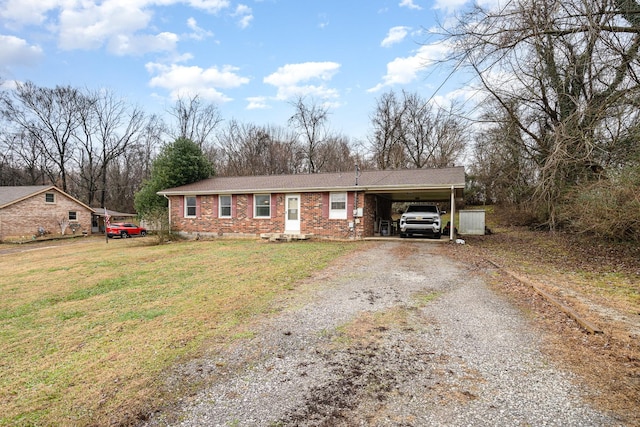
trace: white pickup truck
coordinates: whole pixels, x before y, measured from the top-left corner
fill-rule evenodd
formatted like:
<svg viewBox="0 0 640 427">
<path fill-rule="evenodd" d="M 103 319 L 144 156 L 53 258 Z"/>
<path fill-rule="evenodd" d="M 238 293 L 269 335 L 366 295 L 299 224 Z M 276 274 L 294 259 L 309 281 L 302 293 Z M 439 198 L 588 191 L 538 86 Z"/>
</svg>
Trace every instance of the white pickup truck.
<svg viewBox="0 0 640 427">
<path fill-rule="evenodd" d="M 415 234 L 428 235 L 439 239 L 441 235 L 441 221 L 440 212 L 437 206 L 433 205 L 410 205 L 402 215 L 399 223 L 400 233 L 400 237 L 406 237 Z"/>
</svg>

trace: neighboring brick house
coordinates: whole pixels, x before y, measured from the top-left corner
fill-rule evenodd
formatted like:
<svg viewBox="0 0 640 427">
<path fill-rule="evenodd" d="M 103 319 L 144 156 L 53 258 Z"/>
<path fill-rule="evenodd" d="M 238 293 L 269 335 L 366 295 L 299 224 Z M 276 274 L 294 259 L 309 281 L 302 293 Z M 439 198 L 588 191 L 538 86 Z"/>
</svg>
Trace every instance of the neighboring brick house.
<svg viewBox="0 0 640 427">
<path fill-rule="evenodd" d="M 0 241 L 12 237 L 31 237 L 43 233 L 53 235 L 68 234 L 91 233 L 91 225 L 93 210 L 89 207 L 56 187 L 50 186 L 0 186 Z"/>
<path fill-rule="evenodd" d="M 434 169 L 366 171 L 358 173 L 340 173 L 223 177 L 217 177 L 158 192 L 169 200 L 169 219 L 172 231 L 188 236 L 256 236 L 266 234 L 278 234 L 332 238 L 362 238 L 374 236 L 378 232 L 381 220 L 391 220 L 393 202 L 448 202 L 461 199 L 465 184 L 464 167 Z"/>
</svg>

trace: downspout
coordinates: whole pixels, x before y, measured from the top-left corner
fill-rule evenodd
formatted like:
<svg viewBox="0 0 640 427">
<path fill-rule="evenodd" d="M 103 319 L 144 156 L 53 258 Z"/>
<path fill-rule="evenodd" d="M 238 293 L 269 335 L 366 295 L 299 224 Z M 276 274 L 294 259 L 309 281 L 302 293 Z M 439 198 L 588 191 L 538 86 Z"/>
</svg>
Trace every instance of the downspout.
<svg viewBox="0 0 640 427">
<path fill-rule="evenodd" d="M 168 219 L 169 231 L 170 233 L 172 228 L 171 213 L 171 200 L 166 194 L 162 195 L 168 200 Z"/>
<path fill-rule="evenodd" d="M 450 208 L 451 215 L 450 224 L 451 224 L 449 232 L 451 234 L 449 235 L 450 241 L 453 241 L 454 237 L 455 225 L 454 218 L 455 220 L 455 190 L 454 186 L 451 186 L 451 210 Z"/>
<path fill-rule="evenodd" d="M 358 203 L 358 193 L 357 188 L 354 192 L 354 197 L 353 218 L 353 239 L 355 240 L 357 237 L 357 229 L 359 218 L 357 215 Z"/>
</svg>

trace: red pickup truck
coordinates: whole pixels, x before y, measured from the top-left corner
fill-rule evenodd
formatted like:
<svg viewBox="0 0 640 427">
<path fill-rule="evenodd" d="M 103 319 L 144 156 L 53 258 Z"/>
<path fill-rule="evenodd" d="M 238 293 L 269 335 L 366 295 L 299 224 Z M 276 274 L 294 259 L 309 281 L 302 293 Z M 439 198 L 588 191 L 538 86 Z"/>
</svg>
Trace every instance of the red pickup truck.
<svg viewBox="0 0 640 427">
<path fill-rule="evenodd" d="M 117 237 L 126 238 L 137 235 L 141 236 L 145 236 L 147 232 L 145 228 L 136 225 L 132 223 L 115 223 L 108 225 L 106 231 L 109 238 Z"/>
</svg>

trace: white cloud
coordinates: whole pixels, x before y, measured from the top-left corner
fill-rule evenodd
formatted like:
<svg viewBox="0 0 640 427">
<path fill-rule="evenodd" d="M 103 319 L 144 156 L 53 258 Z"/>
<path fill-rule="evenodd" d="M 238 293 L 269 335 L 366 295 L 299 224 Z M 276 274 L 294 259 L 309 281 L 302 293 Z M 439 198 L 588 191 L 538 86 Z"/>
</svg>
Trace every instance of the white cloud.
<svg viewBox="0 0 640 427">
<path fill-rule="evenodd" d="M 318 27 L 319 29 L 323 29 L 329 26 L 329 19 L 327 14 L 323 13 L 318 15 L 319 22 Z"/>
<path fill-rule="evenodd" d="M 191 6 L 199 9 L 204 10 L 210 13 L 217 13 L 222 10 L 229 7 L 230 3 L 228 0 L 188 0 L 187 3 Z M 165 3 L 172 4 L 176 3 L 180 3 L 180 1 L 172 0 L 166 0 Z"/>
<path fill-rule="evenodd" d="M 387 64 L 387 73 L 383 78 L 383 82 L 368 90 L 368 92 L 376 92 L 387 86 L 408 84 L 414 81 L 418 78 L 419 73 L 429 67 L 436 61 L 444 58 L 450 47 L 443 43 L 433 43 L 435 44 L 425 45 L 420 47 L 413 56 L 401 58 L 397 58 Z"/>
<path fill-rule="evenodd" d="M 253 16 L 251 15 L 245 15 L 238 21 L 238 25 L 243 29 L 248 27 L 253 19 Z"/>
<path fill-rule="evenodd" d="M 469 0 L 436 0 L 435 2 L 434 9 L 444 10 L 450 13 L 463 7 Z"/>
<path fill-rule="evenodd" d="M 434 95 L 431 100 L 432 104 L 446 109 L 451 108 L 455 104 L 460 105 L 460 103 L 465 103 L 476 98 L 479 93 L 478 89 L 471 86 L 461 88 L 457 89 L 447 92 L 443 95 Z"/>
<path fill-rule="evenodd" d="M 381 43 L 381 47 L 389 47 L 397 43 L 400 43 L 407 35 L 411 27 L 400 26 L 396 26 L 391 28 L 388 32 L 387 36 Z"/>
<path fill-rule="evenodd" d="M 269 109 L 270 107 L 267 102 L 268 99 L 265 97 L 248 97 L 246 100 L 248 101 L 247 110 Z"/>
<path fill-rule="evenodd" d="M 38 46 L 34 45 L 30 45 L 24 40 L 15 36 L 5 35 L 0 35 L 0 46 L 3 46 L 0 50 L 0 70 L 2 70 L 12 66 L 30 66 L 35 64 L 39 61 L 43 54 L 42 49 Z"/>
<path fill-rule="evenodd" d="M 175 49 L 175 42 L 166 36 L 170 33 L 156 30 L 146 31 L 151 25 L 155 9 L 183 3 L 192 8 L 215 14 L 230 6 L 229 0 L 83 0 L 0 0 L 0 17 L 6 27 L 18 28 L 24 25 L 38 25 L 57 36 L 59 47 L 64 50 L 73 50 L 77 49 L 92 50 L 108 46 L 116 54 L 139 53 Z M 241 26 L 247 26 L 252 18 L 250 8 L 240 5 L 233 14 L 241 13 Z M 194 26 L 195 33 L 188 36 L 192 38 L 203 38 L 212 34 Z"/>
<path fill-rule="evenodd" d="M 152 11 L 141 9 L 136 3 L 125 0 L 110 0 L 98 5 L 94 3 L 86 4 L 84 8 L 63 10 L 60 14 L 59 23 L 59 43 L 61 48 L 70 50 L 77 49 L 95 49 L 102 46 L 111 39 L 123 36 L 130 36 L 147 27 L 152 17 Z"/>
<path fill-rule="evenodd" d="M 239 18 L 238 24 L 240 28 L 244 29 L 248 27 L 253 19 L 252 9 L 245 5 L 239 4 L 236 9 L 232 16 Z"/>
<path fill-rule="evenodd" d="M 173 33 L 164 32 L 156 35 L 118 35 L 110 39 L 108 47 L 109 51 L 119 56 L 130 55 L 141 55 L 150 52 L 170 52 L 175 51 L 179 37 Z"/>
<path fill-rule="evenodd" d="M 228 89 L 238 87 L 248 83 L 249 79 L 236 74 L 237 68 L 230 66 L 225 66 L 220 69 L 216 67 L 211 67 L 206 69 L 196 66 L 167 65 L 156 63 L 148 63 L 146 67 L 149 73 L 154 74 L 149 83 L 150 87 L 159 87 L 168 90 L 173 99 L 186 95 L 193 95 L 197 94 L 213 102 L 224 103 L 232 99 L 217 89 Z"/>
<path fill-rule="evenodd" d="M 0 7 L 0 17 L 6 23 L 10 22 L 19 25 L 38 25 L 44 23 L 47 19 L 47 13 L 52 10 L 58 7 L 62 0 L 5 0 Z"/>
<path fill-rule="evenodd" d="M 419 10 L 423 9 L 422 8 L 421 6 L 415 4 L 414 1 L 415 0 L 401 0 L 401 2 L 399 4 L 400 7 L 406 7 L 410 9 Z"/>
<path fill-rule="evenodd" d="M 313 79 L 318 79 L 326 81 L 331 79 L 340 67 L 340 64 L 333 62 L 305 62 L 307 63 L 289 64 L 279 68 L 275 73 L 268 76 L 264 79 L 265 83 L 271 84 L 276 86 L 289 85 L 293 85 Z"/>
<path fill-rule="evenodd" d="M 276 72 L 264 78 L 263 82 L 278 87 L 277 99 L 284 100 L 299 96 L 305 96 L 309 95 L 321 98 L 334 98 L 338 96 L 338 92 L 334 89 L 328 87 L 323 83 L 330 81 L 340 68 L 340 64 L 333 62 L 306 62 L 308 63 L 288 64 L 279 68 Z M 320 84 L 312 84 L 311 82 L 320 80 Z"/>
<path fill-rule="evenodd" d="M 213 36 L 213 32 L 204 29 L 198 26 L 196 19 L 190 16 L 187 21 L 187 26 L 193 31 L 187 37 L 197 40 L 202 40 L 208 37 Z"/>
</svg>

